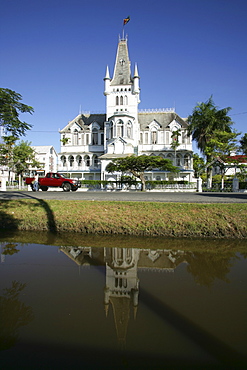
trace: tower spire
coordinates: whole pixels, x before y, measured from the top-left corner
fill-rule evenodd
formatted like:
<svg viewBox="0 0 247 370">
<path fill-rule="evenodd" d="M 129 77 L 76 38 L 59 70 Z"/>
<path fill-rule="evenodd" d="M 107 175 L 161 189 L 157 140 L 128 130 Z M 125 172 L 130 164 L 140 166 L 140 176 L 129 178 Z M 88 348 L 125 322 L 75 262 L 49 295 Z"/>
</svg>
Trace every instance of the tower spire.
<svg viewBox="0 0 247 370">
<path fill-rule="evenodd" d="M 130 62 L 128 53 L 127 40 L 119 40 L 116 59 L 115 64 L 114 72 L 112 82 L 111 80 L 111 85 L 126 85 L 131 83 L 131 79 Z"/>
</svg>

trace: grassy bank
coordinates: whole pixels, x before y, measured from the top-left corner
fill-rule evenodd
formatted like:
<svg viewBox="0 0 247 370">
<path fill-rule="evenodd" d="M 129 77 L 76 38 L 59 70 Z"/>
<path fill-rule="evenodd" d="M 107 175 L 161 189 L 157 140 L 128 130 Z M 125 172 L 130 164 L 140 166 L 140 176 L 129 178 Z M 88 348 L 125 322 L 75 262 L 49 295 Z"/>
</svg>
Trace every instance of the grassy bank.
<svg viewBox="0 0 247 370">
<path fill-rule="evenodd" d="M 174 203 L 132 202 L 77 201 L 37 200 L 22 199 L 24 200 L 0 200 L 0 230 L 24 230 L 37 231 L 68 232 L 94 234 L 106 234 L 146 236 L 191 237 L 234 238 L 242 239 L 247 238 L 247 204 L 196 204 Z"/>
</svg>

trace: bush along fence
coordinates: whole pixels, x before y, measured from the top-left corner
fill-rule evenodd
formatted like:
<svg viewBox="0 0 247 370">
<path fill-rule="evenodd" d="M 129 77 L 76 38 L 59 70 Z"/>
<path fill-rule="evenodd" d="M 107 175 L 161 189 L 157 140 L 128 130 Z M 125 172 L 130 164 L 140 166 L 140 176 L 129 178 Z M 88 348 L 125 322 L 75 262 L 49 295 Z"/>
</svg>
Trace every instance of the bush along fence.
<svg viewBox="0 0 247 370">
<path fill-rule="evenodd" d="M 132 180 L 112 181 L 90 180 L 81 180 L 81 184 L 82 188 L 86 188 L 90 190 L 115 190 L 113 189 L 120 190 L 141 190 L 141 182 L 131 179 Z M 196 189 L 196 183 L 190 183 L 187 181 L 146 181 L 146 189 L 149 190 L 177 189 Z"/>
<path fill-rule="evenodd" d="M 202 189 L 203 192 L 239 192 L 237 191 L 243 192 L 247 191 L 247 181 L 240 181 L 236 178 L 232 178 L 234 179 L 224 181 L 224 187 L 222 190 L 222 186 L 221 181 L 215 181 L 213 180 L 211 189 L 207 189 L 207 184 L 205 183 L 203 184 Z"/>
</svg>

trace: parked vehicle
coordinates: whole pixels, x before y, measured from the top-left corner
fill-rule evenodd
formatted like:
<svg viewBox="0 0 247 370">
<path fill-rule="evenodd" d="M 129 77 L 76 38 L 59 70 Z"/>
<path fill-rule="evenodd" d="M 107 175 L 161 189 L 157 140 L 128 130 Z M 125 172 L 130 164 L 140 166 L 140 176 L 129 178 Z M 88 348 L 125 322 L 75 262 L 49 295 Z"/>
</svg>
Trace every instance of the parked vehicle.
<svg viewBox="0 0 247 370">
<path fill-rule="evenodd" d="M 48 172 L 45 177 L 39 177 L 38 181 L 39 185 L 39 189 L 43 191 L 47 191 L 49 187 L 57 187 L 61 188 L 65 191 L 67 192 L 72 191 L 76 191 L 80 186 L 81 188 L 81 184 L 79 180 L 66 178 L 62 175 L 63 174 Z M 29 184 L 34 192 L 36 190 L 35 189 L 33 185 L 34 181 L 34 177 L 26 177 L 25 181 L 28 186 Z"/>
</svg>

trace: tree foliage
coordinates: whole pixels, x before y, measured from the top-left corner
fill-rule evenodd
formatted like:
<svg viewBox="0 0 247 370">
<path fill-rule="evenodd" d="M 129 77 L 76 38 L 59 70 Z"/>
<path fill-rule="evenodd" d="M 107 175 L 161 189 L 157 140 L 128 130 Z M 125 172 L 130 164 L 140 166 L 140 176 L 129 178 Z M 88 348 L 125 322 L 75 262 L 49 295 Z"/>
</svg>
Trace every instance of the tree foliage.
<svg viewBox="0 0 247 370">
<path fill-rule="evenodd" d="M 241 152 L 245 155 L 247 155 L 247 133 L 246 133 L 241 137 L 240 142 L 240 148 Z"/>
<path fill-rule="evenodd" d="M 215 130 L 214 133 L 208 141 L 207 145 L 205 149 L 205 153 L 208 158 L 211 158 L 219 156 L 221 157 L 224 156 L 230 156 L 231 153 L 236 151 L 237 149 L 237 137 L 239 134 L 235 132 L 228 132 L 219 130 Z"/>
<path fill-rule="evenodd" d="M 211 96 L 205 103 L 198 103 L 191 114 L 188 118 L 188 135 L 192 135 L 192 139 L 195 140 L 198 148 L 206 158 L 207 164 L 211 163 L 213 158 L 222 154 L 230 154 L 230 151 L 236 148 L 236 137 L 238 134 L 232 130 L 233 123 L 228 114 L 231 109 L 230 107 L 219 109 L 215 104 Z M 212 171 L 212 166 L 207 166 L 207 174 L 209 182 L 209 187 L 211 187 Z"/>
<path fill-rule="evenodd" d="M 202 175 L 205 171 L 205 163 L 202 157 L 200 157 L 196 152 L 193 156 L 193 167 L 195 175 L 195 177 L 201 177 Z"/>
<path fill-rule="evenodd" d="M 29 167 L 36 168 L 41 168 L 41 164 L 35 159 L 35 153 L 31 146 L 29 145 L 32 143 L 25 141 L 21 141 L 20 143 L 13 148 L 13 164 L 15 171 L 17 175 L 21 175 L 28 170 Z"/>
<path fill-rule="evenodd" d="M 205 103 L 198 103 L 194 109 L 192 113 L 188 118 L 189 127 L 188 128 L 188 135 L 192 135 L 192 139 L 196 141 L 198 147 L 204 155 L 207 148 L 208 144 L 214 137 L 216 132 L 223 131 L 221 132 L 231 133 L 233 123 L 231 119 L 228 115 L 228 112 L 232 109 L 229 107 L 220 109 L 215 105 L 211 96 Z"/>
<path fill-rule="evenodd" d="M 171 137 L 172 139 L 171 148 L 174 150 L 176 150 L 180 144 L 179 143 L 179 136 L 181 136 L 181 131 L 179 128 L 178 130 L 174 130 L 172 133 Z"/>
<path fill-rule="evenodd" d="M 35 153 L 30 144 L 32 143 L 25 141 L 21 141 L 20 143 L 16 144 L 17 139 L 12 137 L 13 136 L 3 137 L 4 143 L 0 145 L 0 165 L 4 165 L 4 166 L 8 167 L 9 171 L 15 172 L 17 176 L 20 175 L 22 180 L 23 173 L 25 173 L 30 167 L 40 169 L 41 165 L 35 158 Z"/>
<path fill-rule="evenodd" d="M 144 175 L 145 171 L 150 171 L 154 169 L 158 169 L 166 171 L 174 172 L 178 172 L 177 167 L 173 166 L 170 160 L 157 156 L 150 156 L 142 155 L 138 156 L 133 155 L 122 158 L 115 159 L 106 166 L 106 171 L 111 173 L 115 172 L 130 173 L 135 177 L 140 179 L 142 184 L 142 190 L 145 191 L 145 185 L 146 181 Z"/>
<path fill-rule="evenodd" d="M 32 107 L 22 103 L 22 96 L 14 91 L 9 89 L 4 88 L 0 88 L 0 125 L 7 131 L 7 135 L 17 138 L 21 136 L 25 136 L 25 132 L 33 127 L 29 124 L 20 120 L 18 116 L 22 113 L 28 113 L 32 114 L 34 110 Z"/>
</svg>

